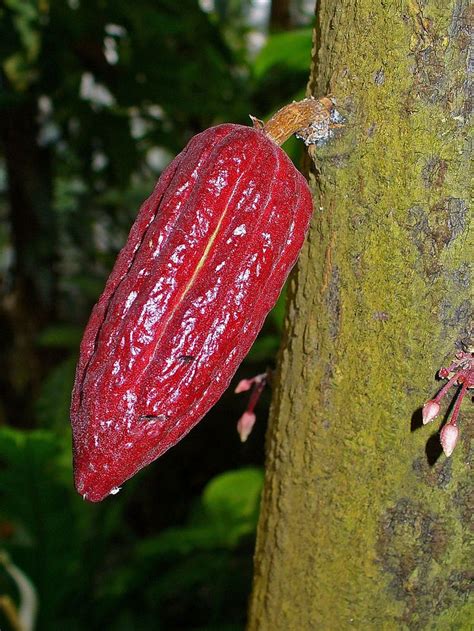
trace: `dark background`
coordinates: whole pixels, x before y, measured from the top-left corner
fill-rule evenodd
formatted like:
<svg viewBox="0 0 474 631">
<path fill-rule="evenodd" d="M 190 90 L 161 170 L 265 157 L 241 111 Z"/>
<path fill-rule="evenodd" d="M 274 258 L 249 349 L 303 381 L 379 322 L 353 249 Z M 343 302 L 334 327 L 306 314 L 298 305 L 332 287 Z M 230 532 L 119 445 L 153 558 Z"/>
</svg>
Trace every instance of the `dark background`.
<svg viewBox="0 0 474 631">
<path fill-rule="evenodd" d="M 234 395 L 231 388 L 189 436 L 127 484 L 120 493 L 95 506 L 82 501 L 72 488 L 69 401 L 81 333 L 142 200 L 147 197 L 161 171 L 195 133 L 224 121 L 249 124 L 248 113 L 264 119 L 282 104 L 303 96 L 309 71 L 311 40 L 311 2 L 152 0 L 85 1 L 81 0 L 9 0 L 0 5 L 0 599 L 0 629 L 10 631 L 21 612 L 40 629 L 137 629 L 236 630 L 244 627 L 251 580 L 253 543 L 263 476 L 264 436 L 270 396 L 268 389 L 259 402 L 257 426 L 245 445 L 240 443 L 235 426 L 246 405 L 247 395 Z M 284 297 L 268 317 L 264 329 L 233 382 L 259 373 L 275 363 L 284 311 Z M 298 165 L 300 148 L 291 141 L 285 147 Z M 32 589 L 38 601 L 37 615 L 27 591 Z"/>
</svg>

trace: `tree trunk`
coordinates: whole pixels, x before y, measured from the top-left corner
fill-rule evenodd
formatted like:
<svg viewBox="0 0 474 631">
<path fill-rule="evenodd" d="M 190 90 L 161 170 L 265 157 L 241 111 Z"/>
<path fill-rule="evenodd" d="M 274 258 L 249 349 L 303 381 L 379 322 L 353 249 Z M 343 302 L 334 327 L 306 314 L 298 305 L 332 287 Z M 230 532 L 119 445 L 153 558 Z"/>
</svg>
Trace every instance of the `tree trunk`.
<svg viewBox="0 0 474 631">
<path fill-rule="evenodd" d="M 291 4 L 290 0 L 272 0 L 271 4 L 269 24 L 271 31 L 286 31 L 291 29 L 292 25 L 291 8 Z"/>
<path fill-rule="evenodd" d="M 43 374 L 44 362 L 37 346 L 37 336 L 42 327 L 53 318 L 56 306 L 57 278 L 57 231 L 54 212 L 52 206 L 52 188 L 51 157 L 49 148 L 39 146 L 37 139 L 39 132 L 36 98 L 32 96 L 3 108 L 0 123 L 0 140 L 3 145 L 8 181 L 11 238 L 14 255 L 12 278 L 4 287 L 0 307 L 0 330 L 2 369 L 0 377 L 0 390 L 4 408 L 0 413 L 0 423 L 4 414 L 10 423 L 22 425 L 32 421 L 31 408 L 34 395 Z"/>
<path fill-rule="evenodd" d="M 440 454 L 438 424 L 421 428 L 420 406 L 441 386 L 433 379 L 438 368 L 447 364 L 468 337 L 470 286 L 467 198 L 469 96 L 467 90 L 468 5 L 466 1 L 377 3 L 367 0 L 318 0 L 317 38 L 310 89 L 313 94 L 333 93 L 348 121 L 340 139 L 311 154 L 317 166 L 311 175 L 315 212 L 309 237 L 291 282 L 286 332 L 267 440 L 266 479 L 256 547 L 254 583 L 248 631 L 317 631 L 427 629 L 469 630 L 474 614 L 468 600 L 470 580 L 468 546 L 473 493 L 468 477 L 472 423 L 468 422 L 469 404 L 467 396 L 461 414 L 461 439 L 450 459 Z"/>
</svg>

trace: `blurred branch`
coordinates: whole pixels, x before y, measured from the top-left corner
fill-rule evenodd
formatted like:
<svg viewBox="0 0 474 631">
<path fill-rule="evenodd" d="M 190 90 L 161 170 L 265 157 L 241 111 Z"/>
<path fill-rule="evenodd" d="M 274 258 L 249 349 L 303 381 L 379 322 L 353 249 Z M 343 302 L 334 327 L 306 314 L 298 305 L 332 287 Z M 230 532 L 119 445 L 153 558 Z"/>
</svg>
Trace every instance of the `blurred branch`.
<svg viewBox="0 0 474 631">
<path fill-rule="evenodd" d="M 20 595 L 20 606 L 17 608 L 11 598 L 6 595 L 0 597 L 0 607 L 4 612 L 14 631 L 33 631 L 38 608 L 38 601 L 36 591 L 32 583 L 26 575 L 16 566 L 11 562 L 6 552 L 0 550 L 0 565 L 2 565 L 15 583 Z"/>
<path fill-rule="evenodd" d="M 23 631 L 19 618 L 18 611 L 12 599 L 7 595 L 0 595 L 0 609 L 4 614 L 10 626 L 12 627 L 13 631 Z"/>
</svg>

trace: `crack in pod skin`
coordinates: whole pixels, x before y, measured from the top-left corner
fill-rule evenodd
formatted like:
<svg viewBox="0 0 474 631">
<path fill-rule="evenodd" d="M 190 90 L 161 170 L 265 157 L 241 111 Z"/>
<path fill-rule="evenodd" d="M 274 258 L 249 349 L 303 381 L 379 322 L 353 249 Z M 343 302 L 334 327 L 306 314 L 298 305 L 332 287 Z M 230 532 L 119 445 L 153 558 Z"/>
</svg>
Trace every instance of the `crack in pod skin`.
<svg viewBox="0 0 474 631">
<path fill-rule="evenodd" d="M 312 200 L 306 181 L 283 152 L 263 131 L 229 123 L 211 128 L 193 138 L 162 175 L 149 199 L 143 204 L 86 329 L 81 347 L 71 407 L 75 482 L 78 492 L 91 501 L 100 501 L 140 469 L 149 464 L 187 434 L 221 396 L 256 337 L 269 310 L 273 306 L 304 242 L 312 211 Z"/>
</svg>

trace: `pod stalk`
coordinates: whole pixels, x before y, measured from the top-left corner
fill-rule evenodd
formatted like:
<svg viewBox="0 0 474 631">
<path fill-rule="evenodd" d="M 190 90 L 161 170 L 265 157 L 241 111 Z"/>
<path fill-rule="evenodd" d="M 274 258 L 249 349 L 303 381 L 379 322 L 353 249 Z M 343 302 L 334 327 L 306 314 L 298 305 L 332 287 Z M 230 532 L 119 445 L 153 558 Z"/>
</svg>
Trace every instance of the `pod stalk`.
<svg viewBox="0 0 474 631">
<path fill-rule="evenodd" d="M 308 144 L 313 144 L 319 140 L 325 140 L 329 135 L 329 129 L 338 126 L 342 118 L 335 108 L 334 102 L 328 97 L 317 99 L 311 97 L 289 104 L 279 110 L 265 123 L 251 116 L 255 128 L 261 128 L 270 139 L 280 146 L 294 134 L 300 136 L 306 141 L 308 136 L 317 135 Z"/>
</svg>

